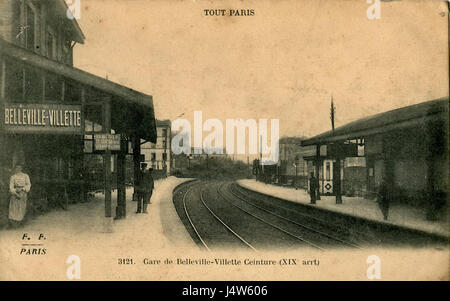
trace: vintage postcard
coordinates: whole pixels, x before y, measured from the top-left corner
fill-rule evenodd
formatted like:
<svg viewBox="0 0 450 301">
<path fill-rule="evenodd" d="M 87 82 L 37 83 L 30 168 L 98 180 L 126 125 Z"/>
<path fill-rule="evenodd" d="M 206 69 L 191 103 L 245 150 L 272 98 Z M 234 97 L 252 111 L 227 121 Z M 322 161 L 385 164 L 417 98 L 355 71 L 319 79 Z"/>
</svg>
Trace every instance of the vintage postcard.
<svg viewBox="0 0 450 301">
<path fill-rule="evenodd" d="M 64 281 L 117 280 L 174 281 L 449 280 L 449 34 L 449 7 L 446 1 L 311 0 L 0 0 L 0 280 Z M 256 286 L 217 291 L 188 287 L 182 295 L 265 295 L 268 288 Z"/>
</svg>

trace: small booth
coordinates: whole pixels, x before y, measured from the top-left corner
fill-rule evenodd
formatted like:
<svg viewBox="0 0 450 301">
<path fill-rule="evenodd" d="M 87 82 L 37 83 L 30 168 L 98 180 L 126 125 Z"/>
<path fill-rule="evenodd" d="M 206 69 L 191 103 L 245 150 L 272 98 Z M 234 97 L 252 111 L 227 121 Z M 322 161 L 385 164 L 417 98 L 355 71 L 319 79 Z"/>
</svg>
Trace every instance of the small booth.
<svg viewBox="0 0 450 301">
<path fill-rule="evenodd" d="M 318 182 L 318 188 L 321 195 L 336 195 L 336 182 L 340 182 L 341 193 L 351 196 L 357 195 L 362 197 L 366 189 L 364 147 L 364 140 L 357 139 L 345 141 L 340 144 L 324 144 L 319 147 L 319 155 L 309 154 L 303 158 L 307 163 L 308 174 L 313 173 Z M 339 157 L 340 166 L 337 166 L 337 157 Z M 308 180 L 308 188 L 309 186 L 309 178 Z"/>
</svg>

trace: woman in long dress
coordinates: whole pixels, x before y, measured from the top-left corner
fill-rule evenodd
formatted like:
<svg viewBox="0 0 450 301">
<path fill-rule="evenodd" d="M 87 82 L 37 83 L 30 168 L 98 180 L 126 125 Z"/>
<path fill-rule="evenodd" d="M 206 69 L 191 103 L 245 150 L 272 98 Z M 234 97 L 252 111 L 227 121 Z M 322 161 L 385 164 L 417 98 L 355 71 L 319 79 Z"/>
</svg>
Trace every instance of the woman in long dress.
<svg viewBox="0 0 450 301">
<path fill-rule="evenodd" d="M 31 188 L 31 184 L 28 174 L 23 173 L 21 164 L 16 165 L 14 174 L 10 178 L 9 188 L 11 195 L 9 207 L 9 220 L 12 225 L 16 225 L 20 224 L 23 220 L 25 216 L 27 207 L 27 195 Z"/>
</svg>

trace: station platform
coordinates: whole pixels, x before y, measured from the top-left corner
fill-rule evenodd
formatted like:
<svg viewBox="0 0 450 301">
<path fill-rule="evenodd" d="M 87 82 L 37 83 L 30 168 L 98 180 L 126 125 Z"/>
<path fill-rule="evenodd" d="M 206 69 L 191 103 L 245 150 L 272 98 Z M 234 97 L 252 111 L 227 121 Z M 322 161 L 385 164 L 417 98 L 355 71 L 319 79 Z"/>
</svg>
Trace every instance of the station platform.
<svg viewBox="0 0 450 301">
<path fill-rule="evenodd" d="M 384 220 L 380 209 L 376 201 L 359 197 L 350 197 L 342 196 L 343 203 L 339 205 L 335 204 L 335 196 L 321 196 L 321 200 L 317 200 L 316 205 L 309 204 L 310 198 L 308 192 L 302 189 L 295 190 L 294 188 L 290 188 L 263 183 L 252 179 L 237 180 L 238 184 L 245 188 L 286 200 L 325 210 L 327 210 L 368 220 L 372 222 L 383 223 L 425 232 L 435 235 L 450 237 L 450 226 L 448 212 L 446 209 L 447 215 L 438 221 L 429 221 L 425 220 L 425 211 L 423 210 L 402 204 L 394 204 L 390 206 L 388 220 Z"/>
<path fill-rule="evenodd" d="M 189 180 L 172 177 L 155 181 L 155 189 L 148 208 L 148 214 L 136 214 L 136 202 L 131 201 L 134 188 L 127 188 L 127 214 L 125 219 L 115 220 L 113 224 L 113 233 L 104 233 L 104 193 L 96 193 L 92 200 L 88 202 L 70 205 L 68 210 L 57 209 L 27 221 L 23 226 L 13 229 L 5 229 L 0 231 L 0 262 L 2 269 L 0 280 L 36 280 L 40 279 L 51 280 L 66 280 L 67 259 L 71 254 L 81 257 L 81 264 L 86 274 L 90 275 L 88 280 L 116 279 L 120 280 L 143 279 L 152 279 L 151 268 L 157 267 L 150 264 L 147 269 L 141 267 L 143 259 L 154 260 L 162 260 L 167 256 L 173 256 L 198 249 L 178 216 L 172 201 L 172 191 L 178 185 Z M 129 265 L 119 264 L 119 259 L 133 258 L 134 264 Z M 41 249 L 38 254 L 24 254 L 21 249 Z M 112 197 L 114 209 L 116 202 L 116 193 L 114 190 Z M 164 268 L 158 272 L 158 277 L 164 277 Z M 44 236 L 46 240 L 39 240 L 40 233 Z M 33 247 L 25 246 L 32 243 Z M 163 264 L 156 266 L 161 269 Z M 42 249 L 47 249 L 43 255 Z M 139 270 L 133 266 L 140 266 Z M 27 238 L 22 239 L 25 233 Z"/>
<path fill-rule="evenodd" d="M 131 201 L 132 189 L 127 189 L 127 215 L 125 219 L 114 221 L 112 234 L 103 232 L 104 212 L 104 199 L 102 194 L 98 194 L 89 202 L 70 205 L 68 210 L 55 210 L 29 221 L 21 228 L 4 230 L 0 230 L 0 280 L 26 280 L 30 281 L 41 280 L 74 281 L 110 280 L 123 281 L 131 280 L 168 281 L 206 281 L 217 280 L 226 281 L 237 280 L 242 281 L 285 280 L 367 280 L 367 257 L 375 254 L 383 260 L 383 280 L 440 280 L 448 278 L 448 266 L 441 264 L 448 259 L 448 249 L 392 249 L 388 250 L 376 249 L 334 250 L 327 252 L 319 252 L 313 248 L 302 251 L 276 250 L 264 252 L 238 249 L 209 252 L 198 247 L 194 242 L 180 220 L 173 205 L 172 196 L 173 188 L 189 179 L 170 178 L 155 181 L 155 189 L 148 210 L 150 214 L 136 214 L 136 203 Z M 297 258 L 299 262 L 303 260 L 320 260 L 320 266 L 300 265 L 287 266 L 237 265 L 203 265 L 204 260 L 227 259 L 251 260 L 274 260 L 278 262 L 286 258 Z M 80 261 L 80 278 L 75 279 L 67 277 L 75 263 L 74 258 Z M 304 192 L 278 187 L 268 187 L 280 189 L 287 195 L 304 194 L 302 198 L 306 200 Z M 412 267 L 410 262 L 422 262 L 426 262 L 414 273 L 404 273 Z M 344 198 L 344 208 L 350 201 Z M 351 258 L 351 264 L 344 258 Z M 46 238 L 39 240 L 40 234 Z M 317 206 L 324 206 L 323 202 Z M 330 268 L 333 272 L 330 277 Z"/>
</svg>

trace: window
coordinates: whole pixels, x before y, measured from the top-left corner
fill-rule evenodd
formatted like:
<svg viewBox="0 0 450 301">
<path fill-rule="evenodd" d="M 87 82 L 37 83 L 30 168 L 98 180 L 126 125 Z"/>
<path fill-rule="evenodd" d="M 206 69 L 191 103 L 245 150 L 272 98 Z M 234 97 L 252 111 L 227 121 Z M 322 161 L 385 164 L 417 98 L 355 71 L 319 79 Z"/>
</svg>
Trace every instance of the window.
<svg viewBox="0 0 450 301">
<path fill-rule="evenodd" d="M 163 153 L 162 155 L 163 161 L 167 161 L 167 153 Z"/>
<path fill-rule="evenodd" d="M 156 161 L 156 153 L 151 153 L 151 161 Z"/>
<path fill-rule="evenodd" d="M 330 181 L 331 176 L 330 169 L 330 162 L 326 162 L 326 180 L 329 181 Z"/>
<path fill-rule="evenodd" d="M 84 135 L 84 153 L 93 153 L 93 135 Z"/>
<path fill-rule="evenodd" d="M 163 137 L 167 137 L 167 129 L 162 129 L 162 135 Z"/>
<path fill-rule="evenodd" d="M 72 52 L 71 41 L 69 41 L 65 40 L 62 46 L 63 55 L 62 60 L 63 64 L 64 63 L 68 65 L 72 65 Z"/>
<path fill-rule="evenodd" d="M 30 6 L 26 4 L 26 9 L 25 14 L 26 12 L 25 21 L 26 23 L 24 27 L 25 35 L 25 47 L 31 51 L 35 51 L 37 48 L 35 44 L 36 28 L 36 17 L 34 9 Z"/>
<path fill-rule="evenodd" d="M 54 60 L 56 59 L 56 37 L 52 29 L 49 28 L 47 31 L 46 44 L 47 57 Z"/>
</svg>

